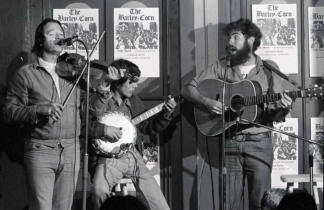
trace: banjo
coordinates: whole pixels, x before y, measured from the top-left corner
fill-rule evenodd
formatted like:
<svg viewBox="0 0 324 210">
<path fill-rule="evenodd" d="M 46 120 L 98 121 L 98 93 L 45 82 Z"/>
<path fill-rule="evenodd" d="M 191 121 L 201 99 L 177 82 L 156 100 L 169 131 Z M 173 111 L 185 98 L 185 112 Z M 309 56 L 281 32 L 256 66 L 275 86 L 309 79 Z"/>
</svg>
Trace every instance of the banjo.
<svg viewBox="0 0 324 210">
<path fill-rule="evenodd" d="M 103 137 L 102 139 L 93 139 L 91 143 L 94 148 L 96 153 L 103 156 L 110 157 L 118 157 L 125 152 L 127 148 L 132 145 L 135 145 L 136 141 L 137 134 L 136 125 L 153 116 L 161 112 L 166 102 L 163 102 L 139 115 L 132 119 L 124 114 L 120 112 L 109 112 L 105 114 L 99 118 L 99 122 L 108 126 L 112 126 L 121 128 L 122 134 L 121 138 L 116 141 L 112 141 L 111 139 Z"/>
</svg>

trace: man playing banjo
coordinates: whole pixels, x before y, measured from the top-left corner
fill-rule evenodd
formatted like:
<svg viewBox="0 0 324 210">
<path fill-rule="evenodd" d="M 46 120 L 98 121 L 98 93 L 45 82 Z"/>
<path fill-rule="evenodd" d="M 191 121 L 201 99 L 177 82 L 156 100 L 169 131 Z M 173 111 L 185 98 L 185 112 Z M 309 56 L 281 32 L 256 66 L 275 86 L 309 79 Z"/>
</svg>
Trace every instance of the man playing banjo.
<svg viewBox="0 0 324 210">
<path fill-rule="evenodd" d="M 124 136 L 129 134 L 122 133 L 130 129 L 119 127 L 117 122 L 113 120 L 112 124 L 108 125 L 104 122 L 97 121 L 104 116 L 114 115 L 118 115 L 118 119 L 122 120 L 128 118 L 132 119 L 142 113 L 146 110 L 144 104 L 138 96 L 134 94 L 141 73 L 137 65 L 127 60 L 119 59 L 111 63 L 108 69 L 110 75 L 111 81 L 107 81 L 107 87 L 101 87 L 97 94 L 91 96 L 90 101 L 90 114 L 92 115 L 91 132 L 92 139 L 104 139 L 103 142 L 112 143 L 116 142 Z M 99 209 L 103 202 L 109 197 L 111 190 L 123 177 L 127 177 L 131 178 L 138 192 L 141 192 L 145 199 L 143 202 L 151 208 L 149 209 L 162 210 L 170 209 L 161 191 L 159 186 L 150 172 L 145 165 L 142 155 L 143 147 L 142 136 L 135 133 L 134 142 L 130 139 L 131 142 L 122 147 L 118 153 L 115 152 L 111 154 L 107 153 L 103 154 L 98 152 L 99 154 L 95 156 L 93 183 L 93 198 L 95 209 Z M 154 135 L 166 128 L 171 120 L 171 115 L 177 103 L 170 98 L 164 104 L 162 110 L 156 116 L 144 121 L 136 126 L 135 131 L 138 130 L 142 133 L 150 135 Z"/>
</svg>

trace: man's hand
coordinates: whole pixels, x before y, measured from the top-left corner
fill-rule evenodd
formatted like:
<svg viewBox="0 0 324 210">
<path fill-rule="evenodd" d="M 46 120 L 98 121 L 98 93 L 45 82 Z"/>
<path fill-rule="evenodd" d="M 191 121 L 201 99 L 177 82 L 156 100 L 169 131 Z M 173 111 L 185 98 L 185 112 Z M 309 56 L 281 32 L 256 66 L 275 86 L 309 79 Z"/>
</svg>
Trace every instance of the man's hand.
<svg viewBox="0 0 324 210">
<path fill-rule="evenodd" d="M 218 115 L 222 114 L 222 103 L 218 101 L 208 98 L 205 97 L 204 100 L 203 105 L 204 103 L 205 107 L 209 112 L 218 114 Z M 225 110 L 227 109 L 225 106 Z"/>
<path fill-rule="evenodd" d="M 117 80 L 118 80 L 124 77 L 124 72 L 125 74 L 126 69 L 119 69 L 119 70 L 116 68 L 112 66 L 109 66 L 107 70 L 107 72 L 105 76 L 105 81 L 107 82 L 111 82 Z"/>
<path fill-rule="evenodd" d="M 171 95 L 168 95 L 168 99 L 166 103 L 165 103 L 163 108 L 165 109 L 164 116 L 165 119 L 171 119 L 171 115 L 173 112 L 177 104 L 176 103 L 174 99 L 174 98 L 171 97 Z"/>
<path fill-rule="evenodd" d="M 48 104 L 42 104 L 38 105 L 36 109 L 36 113 L 42 116 L 49 117 L 56 121 L 61 117 L 63 110 L 63 105 L 62 105 L 58 103 L 50 103 Z"/>
<path fill-rule="evenodd" d="M 171 95 L 168 95 L 168 99 L 164 106 L 164 108 L 168 111 L 166 112 L 172 113 L 174 110 L 177 104 L 174 99 L 174 98 L 171 97 Z"/>
<path fill-rule="evenodd" d="M 286 93 L 282 93 L 284 94 L 281 94 L 281 98 L 278 102 L 277 105 L 278 103 L 279 107 L 286 108 L 284 109 L 290 108 L 291 110 L 291 106 L 293 101 Z"/>
<path fill-rule="evenodd" d="M 101 81 L 99 85 L 99 89 L 104 91 L 104 92 L 109 90 L 110 84 L 113 81 L 118 80 L 124 77 L 126 69 L 122 69 L 118 70 L 118 69 L 112 66 L 109 66 L 106 71 L 101 78 Z"/>
<path fill-rule="evenodd" d="M 104 137 L 105 137 L 113 141 L 114 142 L 120 139 L 122 135 L 122 131 L 121 128 L 119 128 L 112 126 L 105 126 L 104 131 Z"/>
</svg>

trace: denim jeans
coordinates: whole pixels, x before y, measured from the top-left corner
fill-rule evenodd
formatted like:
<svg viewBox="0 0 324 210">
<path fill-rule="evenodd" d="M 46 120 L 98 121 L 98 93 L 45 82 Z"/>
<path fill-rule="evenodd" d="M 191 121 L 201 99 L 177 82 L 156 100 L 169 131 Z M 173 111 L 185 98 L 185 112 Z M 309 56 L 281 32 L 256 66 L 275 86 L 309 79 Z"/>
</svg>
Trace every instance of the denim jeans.
<svg viewBox="0 0 324 210">
<path fill-rule="evenodd" d="M 31 210 L 67 210 L 71 209 L 73 201 L 73 196 L 76 186 L 80 162 L 80 146 L 79 141 L 74 139 L 54 140 L 37 140 L 34 139 L 25 141 L 24 156 L 24 165 L 26 176 L 28 190 L 29 208 Z"/>
<path fill-rule="evenodd" d="M 135 179 L 132 179 L 135 187 L 138 193 L 142 193 L 145 199 L 144 203 L 147 203 L 152 210 L 168 210 L 170 209 L 163 194 L 162 193 L 160 188 L 153 176 L 144 163 L 142 158 L 140 154 L 136 151 L 132 152 L 128 152 L 120 158 L 99 158 L 98 164 L 96 168 L 93 180 L 93 198 L 95 209 L 99 209 L 102 204 L 109 196 L 113 187 L 124 177 L 134 177 L 136 175 Z"/>
<path fill-rule="evenodd" d="M 271 187 L 271 173 L 273 158 L 272 140 L 271 139 L 270 133 L 261 133 L 263 134 L 247 135 L 240 135 L 226 140 L 225 149 L 225 162 L 227 169 L 227 178 L 226 182 L 227 188 L 226 198 L 228 209 L 233 210 L 240 210 L 244 209 L 244 204 L 243 199 L 245 183 L 247 183 L 247 187 L 249 204 L 249 210 L 261 210 L 261 202 L 264 192 Z"/>
</svg>

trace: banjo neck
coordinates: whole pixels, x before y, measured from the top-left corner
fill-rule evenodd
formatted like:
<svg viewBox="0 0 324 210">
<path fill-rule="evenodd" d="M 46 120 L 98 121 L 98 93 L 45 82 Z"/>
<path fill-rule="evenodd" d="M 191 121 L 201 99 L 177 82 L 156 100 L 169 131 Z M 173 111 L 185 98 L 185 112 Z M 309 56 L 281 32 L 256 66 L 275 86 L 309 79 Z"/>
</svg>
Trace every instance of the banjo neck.
<svg viewBox="0 0 324 210">
<path fill-rule="evenodd" d="M 156 106 L 141 114 L 131 120 L 131 122 L 134 124 L 132 125 L 136 125 L 153 116 L 156 114 L 157 114 L 162 111 L 163 107 L 165 103 L 164 101 L 163 103 L 159 104 Z"/>
</svg>

